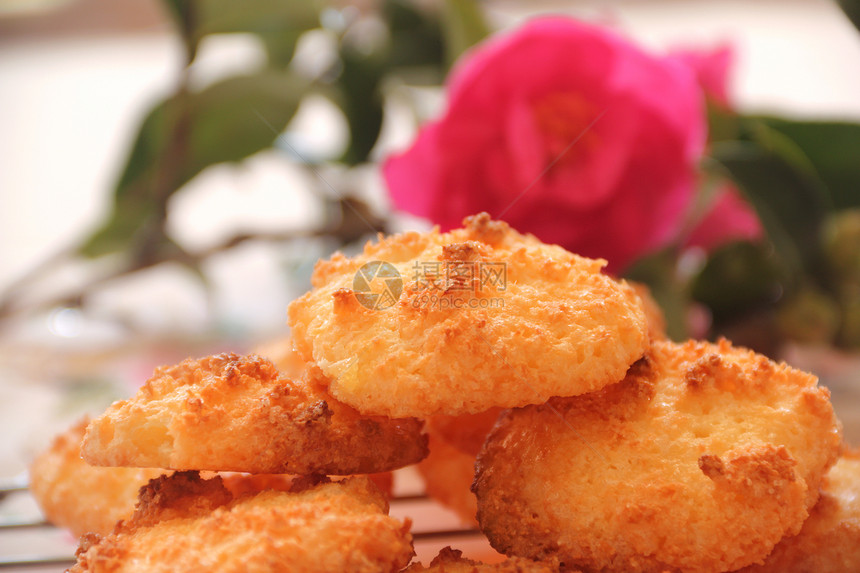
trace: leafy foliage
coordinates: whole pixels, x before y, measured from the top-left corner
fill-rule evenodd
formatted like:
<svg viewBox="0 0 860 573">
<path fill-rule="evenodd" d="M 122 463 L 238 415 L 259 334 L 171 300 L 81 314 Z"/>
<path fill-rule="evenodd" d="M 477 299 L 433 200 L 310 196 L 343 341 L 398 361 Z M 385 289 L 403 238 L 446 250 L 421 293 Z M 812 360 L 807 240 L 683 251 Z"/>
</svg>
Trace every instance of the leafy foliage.
<svg viewBox="0 0 860 573">
<path fill-rule="evenodd" d="M 860 0 L 838 0 L 838 3 L 846 15 L 858 30 L 860 30 Z"/>
<path fill-rule="evenodd" d="M 229 78 L 198 92 L 180 92 L 155 106 L 144 120 L 115 189 L 113 209 L 110 218 L 79 248 L 82 255 L 93 257 L 130 249 L 137 252 L 154 247 L 150 243 L 164 244 L 163 223 L 166 217 L 166 204 L 170 196 L 207 167 L 220 163 L 239 161 L 270 146 L 294 114 L 303 93 L 304 82 L 294 75 L 285 72 L 265 71 L 255 75 Z"/>
<path fill-rule="evenodd" d="M 371 160 L 385 120 L 386 89 L 401 83 L 439 85 L 456 59 L 491 32 L 478 0 L 444 0 L 431 5 L 410 0 L 381 0 L 360 10 L 337 0 L 164 0 L 185 49 L 186 65 L 175 89 L 145 113 L 114 187 L 110 214 L 71 253 L 82 260 L 111 256 L 122 261 L 114 276 L 168 261 L 184 264 L 205 280 L 199 265 L 201 254 L 188 254 L 165 233 L 168 201 L 209 166 L 241 161 L 272 146 L 309 94 L 327 96 L 342 112 L 350 131 L 347 148 L 338 161 L 351 167 Z M 648 284 L 665 312 L 670 336 L 680 339 L 689 335 L 690 309 L 697 305 L 712 317 L 710 335 L 727 334 L 738 342 L 762 348 L 786 338 L 860 349 L 860 124 L 837 121 L 804 121 L 780 117 L 745 115 L 712 103 L 708 109 L 710 149 L 702 164 L 705 175 L 698 203 L 704 205 L 714 180 L 735 185 L 754 208 L 766 232 L 763 242 L 733 242 L 704 255 L 696 269 L 684 268 L 685 246 L 680 242 L 638 261 L 625 275 Z M 254 36 L 268 54 L 266 65 L 195 91 L 188 85 L 189 69 L 207 36 L 239 33 Z M 320 198 L 341 212 L 339 220 L 328 221 L 318 233 L 334 235 L 342 243 L 358 240 L 371 227 L 382 230 L 387 225 L 362 201 L 349 196 Z M 309 78 L 294 63 L 297 45 L 308 32 L 325 35 L 334 46 L 331 66 Z M 860 29 L 860 1 L 838 0 L 847 17 Z M 11 296 L 0 302 L 0 318 L 17 306 Z M 246 237 L 237 237 L 223 246 L 230 249 Z M 26 292 L 26 279 L 12 291 Z M 369 43 L 366 36 L 368 28 L 377 31 Z"/>
<path fill-rule="evenodd" d="M 692 298 L 706 305 L 713 314 L 715 329 L 753 308 L 771 308 L 767 327 L 790 339 L 854 346 L 852 335 L 843 335 L 839 332 L 853 332 L 852 318 L 860 293 L 844 273 L 854 263 L 839 253 L 834 263 L 834 253 L 860 252 L 860 233 L 841 232 L 838 250 L 832 238 L 837 221 L 847 221 L 860 204 L 860 170 L 856 164 L 857 152 L 860 147 L 860 125 L 834 121 L 805 121 L 765 116 L 745 116 L 715 109 L 710 114 L 712 148 L 705 166 L 733 181 L 753 205 L 766 232 L 766 245 L 736 244 L 711 254 L 704 268 L 695 278 L 691 288 Z"/>
<path fill-rule="evenodd" d="M 484 39 L 491 32 L 477 4 L 469 1 L 451 0 L 445 0 L 445 6 L 446 60 L 449 66 L 453 64 L 459 56 L 469 48 Z"/>
<path fill-rule="evenodd" d="M 826 211 L 823 190 L 817 179 L 774 149 L 755 142 L 740 141 L 715 146 L 711 157 L 724 167 L 728 175 L 744 193 L 755 208 L 768 235 L 791 273 L 814 270 L 820 259 L 820 247 L 818 240 Z"/>
<path fill-rule="evenodd" d="M 811 121 L 794 121 L 783 118 L 768 117 L 759 119 L 769 128 L 783 135 L 794 143 L 809 162 L 827 193 L 829 202 L 835 210 L 860 207 L 860 172 L 857 162 L 860 151 L 860 125 L 843 122 Z"/>
<path fill-rule="evenodd" d="M 338 37 L 338 71 L 329 82 L 302 77 L 288 67 L 301 34 L 320 27 L 320 9 L 334 9 L 314 0 L 250 0 L 239 3 L 223 0 L 165 0 L 186 48 L 188 65 L 192 63 L 204 38 L 214 34 L 247 33 L 257 36 L 269 54 L 269 67 L 250 75 L 229 78 L 196 93 L 183 84 L 163 101 L 153 107 L 142 122 L 124 168 L 114 190 L 113 206 L 109 218 L 82 243 L 77 252 L 89 258 L 122 252 L 142 259 L 135 267 L 156 262 L 165 252 L 174 258 L 179 249 L 163 232 L 167 202 L 174 193 L 209 166 L 243 159 L 271 146 L 279 133 L 284 130 L 304 97 L 316 91 L 326 94 L 342 109 L 350 130 L 349 146 L 340 161 L 352 165 L 367 162 L 381 131 L 384 112 L 382 86 L 386 77 L 404 68 L 427 66 L 444 69 L 445 36 L 457 44 L 446 51 L 458 51 L 487 33 L 476 4 L 468 0 L 457 2 L 458 8 L 444 19 L 455 32 L 444 34 L 441 14 L 421 10 L 404 0 L 383 1 L 379 17 L 389 30 L 388 42 L 369 52 L 352 45 L 344 32 Z"/>
<path fill-rule="evenodd" d="M 297 40 L 303 32 L 318 26 L 318 8 L 313 0 L 246 0 L 239 2 L 228 0 L 164 0 L 175 20 L 185 46 L 189 63 L 194 60 L 201 40 L 208 35 L 231 33 L 249 33 L 257 35 L 268 49 L 273 65 L 287 65 L 291 59 Z"/>
</svg>

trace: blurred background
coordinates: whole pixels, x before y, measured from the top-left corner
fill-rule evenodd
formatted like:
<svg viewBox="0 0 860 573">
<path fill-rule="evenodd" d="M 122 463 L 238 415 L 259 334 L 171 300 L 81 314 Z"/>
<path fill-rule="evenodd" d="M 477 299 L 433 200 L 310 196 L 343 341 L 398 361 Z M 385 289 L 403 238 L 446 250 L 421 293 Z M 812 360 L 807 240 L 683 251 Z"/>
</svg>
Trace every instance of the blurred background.
<svg viewBox="0 0 860 573">
<path fill-rule="evenodd" d="M 613 30 L 658 58 L 683 50 L 698 72 L 709 137 L 696 166 L 694 206 L 715 207 L 714 188 L 736 189 L 752 227 L 717 244 L 694 243 L 678 235 L 611 272 L 646 283 L 666 314 L 668 335 L 677 339 L 726 337 L 816 373 L 830 389 L 848 440 L 860 445 L 860 97 L 860 2 L 821 0 L 538 0 L 0 0 L 0 483 L 23 479 L 32 455 L 83 414 L 97 415 L 112 401 L 130 395 L 160 365 L 224 350 L 243 352 L 287 334 L 286 306 L 309 287 L 314 262 L 338 249 L 353 253 L 378 232 L 428 228 L 442 218 L 409 207 L 410 180 L 396 192 L 382 167 L 389 158 L 411 153 L 423 126 L 446 113 L 445 79 L 455 62 L 463 64 L 491 34 L 516 31 L 534 15 L 565 14 Z M 68 561 L 75 541 L 62 532 L 24 529 L 0 537 L 0 557 L 47 550 Z M 42 519 L 31 498 L 11 496 L 0 505 L 0 523 Z"/>
<path fill-rule="evenodd" d="M 612 27 L 655 54 L 678 48 L 732 46 L 731 93 L 736 110 L 816 121 L 860 122 L 860 37 L 837 3 L 826 0 L 538 1 L 491 0 L 468 2 L 434 0 L 295 2 L 186 2 L 167 0 L 0 0 L 0 434 L 0 476 L 23 471 L 33 450 L 84 412 L 97 413 L 108 401 L 131 393 L 157 365 L 223 349 L 243 351 L 264 340 L 285 334 L 287 302 L 308 288 L 313 262 L 337 249 L 353 250 L 375 232 L 429 227 L 430 221 L 393 210 L 379 167 L 380 160 L 410 146 L 421 123 L 444 110 L 443 82 L 450 65 L 466 49 L 492 31 L 510 29 L 537 13 L 564 13 Z M 779 344 L 778 353 L 814 370 L 834 387 L 849 433 L 860 440 L 854 406 L 860 401 L 857 352 L 829 339 Z M 187 7 L 201 10 L 192 23 Z"/>
</svg>

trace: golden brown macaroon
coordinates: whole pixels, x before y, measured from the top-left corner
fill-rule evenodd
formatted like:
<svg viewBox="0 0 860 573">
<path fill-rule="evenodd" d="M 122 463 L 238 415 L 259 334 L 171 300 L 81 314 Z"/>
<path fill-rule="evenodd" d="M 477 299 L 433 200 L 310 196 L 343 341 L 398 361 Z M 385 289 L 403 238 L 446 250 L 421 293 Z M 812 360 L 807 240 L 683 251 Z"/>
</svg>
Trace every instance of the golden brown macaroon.
<svg viewBox="0 0 860 573">
<path fill-rule="evenodd" d="M 270 490 L 234 498 L 218 478 L 203 480 L 194 472 L 181 472 L 154 481 L 141 491 L 140 502 L 132 518 L 119 524 L 111 535 L 104 537 L 90 535 L 83 538 L 77 553 L 78 561 L 70 572 L 154 573 L 172 571 L 219 571 L 376 573 L 400 571 L 414 555 L 408 525 L 388 516 L 388 502 L 368 478 L 360 477 L 315 485 L 308 479 L 297 480 L 290 492 Z"/>
<path fill-rule="evenodd" d="M 522 558 L 514 557 L 499 563 L 488 564 L 461 557 L 463 552 L 445 546 L 431 562 L 429 566 L 425 567 L 420 563 L 414 563 L 402 573 L 549 573 L 558 573 L 559 565 L 555 562 L 538 562 Z M 573 570 L 568 573 L 575 573 Z"/>
<path fill-rule="evenodd" d="M 286 336 L 278 339 L 270 340 L 258 345 L 252 350 L 251 354 L 258 355 L 271 361 L 282 373 L 288 377 L 297 377 L 301 376 L 306 367 L 306 363 L 296 351 L 291 337 Z"/>
<path fill-rule="evenodd" d="M 119 519 L 126 519 L 133 513 L 139 489 L 152 479 L 163 474 L 165 470 L 132 468 L 108 468 L 91 466 L 81 459 L 80 450 L 87 423 L 85 418 L 54 439 L 49 448 L 37 456 L 30 467 L 30 490 L 48 521 L 58 526 L 67 528 L 77 537 L 89 532 L 104 534 L 109 533 Z"/>
<path fill-rule="evenodd" d="M 263 343 L 255 347 L 252 353 L 268 359 L 284 374 L 288 377 L 299 377 L 308 366 L 295 350 L 291 337 L 286 336 Z M 390 498 L 392 497 L 394 477 L 391 471 L 369 474 L 370 479 Z M 261 477 L 257 480 L 264 484 L 270 479 L 274 480 L 273 486 L 277 484 L 279 480 L 294 477 L 282 474 L 264 474 L 271 477 Z M 230 485 L 225 481 L 229 489 Z"/>
<path fill-rule="evenodd" d="M 756 565 L 743 569 L 743 573 L 841 573 L 860 570 L 860 449 L 844 453 L 823 479 L 821 495 L 798 535 L 784 539 L 776 546 L 763 565 Z"/>
<path fill-rule="evenodd" d="M 290 491 L 297 476 L 288 474 L 255 474 L 224 472 L 201 472 L 201 476 L 208 479 L 218 475 L 222 478 L 222 482 L 234 497 L 267 490 Z M 389 500 L 393 494 L 393 472 L 388 472 L 365 474 Z"/>
<path fill-rule="evenodd" d="M 284 473 L 344 475 L 383 472 L 417 462 L 427 454 L 426 437 L 421 434 L 422 421 L 365 416 L 329 397 L 317 382 L 317 371 L 309 368 L 300 379 L 287 378 L 269 361 L 254 355 L 246 356 L 225 353 L 196 360 L 187 360 L 173 367 L 160 368 L 132 399 L 115 403 L 100 417 L 90 423 L 82 449 L 83 459 L 95 465 L 150 467 L 280 474 Z"/>
<path fill-rule="evenodd" d="M 646 357 L 635 365 L 623 381 L 586 396 L 552 399 L 545 404 L 509 411 L 499 419 L 477 460 L 474 490 L 478 499 L 478 519 L 492 546 L 502 553 L 533 558 L 557 557 L 565 566 L 590 570 L 644 572 L 685 570 L 711 572 L 734 570 L 763 559 L 783 536 L 797 534 L 816 500 L 821 477 L 837 458 L 841 433 L 825 388 L 818 387 L 815 377 L 723 341 L 718 344 L 690 341 L 682 345 L 656 341 Z"/>
<path fill-rule="evenodd" d="M 58 526 L 68 528 L 77 538 L 86 533 L 109 534 L 118 521 L 131 516 L 137 503 L 139 490 L 151 480 L 165 474 L 165 470 L 155 469 L 91 466 L 80 457 L 81 446 L 88 421 L 84 419 L 56 437 L 49 448 L 36 457 L 30 469 L 30 490 L 48 521 Z M 251 474 L 226 472 L 219 474 L 225 487 L 235 496 L 271 489 L 285 491 L 290 491 L 295 476 L 284 474 Z M 391 471 L 368 476 L 387 496 L 391 497 L 392 481 Z M 214 478 L 215 472 L 204 472 Z"/>
<path fill-rule="evenodd" d="M 430 417 L 426 421 L 427 431 L 461 451 L 474 457 L 478 454 L 487 436 L 503 409 L 497 407 L 475 414 L 463 414 L 454 416 L 446 415 L 438 415 Z"/>
<path fill-rule="evenodd" d="M 465 227 L 448 232 L 406 233 L 381 239 L 352 259 L 339 254 L 317 264 L 312 279 L 313 289 L 289 305 L 289 316 L 296 349 L 304 359 L 315 362 L 329 378 L 332 395 L 364 413 L 397 417 L 481 412 L 495 406 L 510 407 L 543 402 L 551 396 L 569 396 L 589 392 L 622 379 L 628 367 L 642 355 L 648 343 L 646 320 L 640 299 L 625 282 L 617 282 L 600 272 L 606 261 L 586 259 L 518 232 L 484 214 L 464 219 Z"/>
<path fill-rule="evenodd" d="M 290 491 L 294 480 L 296 476 L 288 474 L 252 474 L 232 472 L 210 472 L 200 472 L 200 476 L 205 479 L 211 479 L 219 475 L 225 488 L 235 497 L 256 493 L 267 490 Z"/>
<path fill-rule="evenodd" d="M 650 340 L 663 340 L 667 338 L 666 331 L 666 319 L 663 310 L 654 298 L 650 289 L 646 284 L 629 280 L 630 285 L 642 301 L 648 327 L 648 332 Z"/>
<path fill-rule="evenodd" d="M 415 466 L 424 482 L 426 494 L 454 512 L 465 524 L 476 526 L 477 501 L 470 488 L 474 478 L 475 456 L 464 453 L 431 433 L 429 433 L 429 455 Z"/>
<path fill-rule="evenodd" d="M 474 474 L 475 459 L 495 421 L 503 410 L 499 408 L 493 408 L 484 412 L 473 414 L 463 414 L 455 416 L 437 415 L 428 419 L 426 425 L 429 438 L 429 455 L 416 466 L 424 482 L 426 494 L 455 512 L 465 524 L 477 525 L 476 516 L 477 506 L 475 497 L 471 490 Z"/>
</svg>

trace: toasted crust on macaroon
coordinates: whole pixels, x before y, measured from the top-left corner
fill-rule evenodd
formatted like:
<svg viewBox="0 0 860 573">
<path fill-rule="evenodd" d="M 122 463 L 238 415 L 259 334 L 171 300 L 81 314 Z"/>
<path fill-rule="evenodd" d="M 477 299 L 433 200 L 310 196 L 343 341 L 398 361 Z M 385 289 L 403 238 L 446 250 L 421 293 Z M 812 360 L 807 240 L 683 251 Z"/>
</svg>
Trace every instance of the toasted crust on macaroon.
<svg viewBox="0 0 860 573">
<path fill-rule="evenodd" d="M 420 563 L 413 564 L 402 573 L 558 573 L 559 565 L 555 562 L 537 562 L 526 559 L 514 557 L 499 563 L 488 564 L 461 557 L 463 552 L 449 547 L 444 547 L 426 568 Z M 575 573 L 572 569 L 569 573 Z"/>
<path fill-rule="evenodd" d="M 428 433 L 437 437 L 466 454 L 475 457 L 481 449 L 489 433 L 503 409 L 499 408 L 492 408 L 486 411 L 474 414 L 463 414 L 455 416 L 443 415 L 436 415 L 426 420 Z"/>
<path fill-rule="evenodd" d="M 139 489 L 152 479 L 163 474 L 164 470 L 136 468 L 106 468 L 88 465 L 80 456 L 81 445 L 88 421 L 84 419 L 54 439 L 50 447 L 37 456 L 30 467 L 30 490 L 48 521 L 58 526 L 67 528 L 77 537 L 89 532 L 107 534 L 113 529 L 117 521 L 130 517 L 133 512 Z"/>
<path fill-rule="evenodd" d="M 426 437 L 421 434 L 422 422 L 414 419 L 394 420 L 384 417 L 363 416 L 327 395 L 317 381 L 318 372 L 310 368 L 300 379 L 292 380 L 284 376 L 265 358 L 226 353 L 195 360 L 187 360 L 175 366 L 159 369 L 132 399 L 115 403 L 100 417 L 90 423 L 82 449 L 85 460 L 95 465 L 150 467 L 279 474 L 283 473 L 344 475 L 383 472 L 416 462 L 426 456 Z"/>
<path fill-rule="evenodd" d="M 159 469 L 94 466 L 81 459 L 80 451 L 88 421 L 84 419 L 54 439 L 50 447 L 36 457 L 30 469 L 30 490 L 49 522 L 67 528 L 77 537 L 89 532 L 104 535 L 111 532 L 119 520 L 128 518 L 133 514 L 140 489 L 151 480 L 171 472 Z M 254 474 L 222 472 L 220 476 L 225 487 L 235 496 L 271 489 L 289 491 L 296 476 L 285 474 Z M 391 471 L 367 476 L 390 498 L 393 483 Z M 215 476 L 212 472 L 205 472 L 210 478 Z"/>
<path fill-rule="evenodd" d="M 281 373 L 290 378 L 300 377 L 307 366 L 306 362 L 302 359 L 296 351 L 291 337 L 285 336 L 280 338 L 266 341 L 255 346 L 250 353 L 270 360 Z"/>
<path fill-rule="evenodd" d="M 498 407 L 476 414 L 463 414 L 455 416 L 437 415 L 426 420 L 430 454 L 416 466 L 425 484 L 425 490 L 428 495 L 457 514 L 464 523 L 477 526 L 476 515 L 477 508 L 475 495 L 471 492 L 471 485 L 474 479 L 474 467 L 476 457 L 499 415 L 503 410 Z"/>
<path fill-rule="evenodd" d="M 646 284 L 629 280 L 629 285 L 631 286 L 642 301 L 645 314 L 648 326 L 648 333 L 651 340 L 663 340 L 667 339 L 666 326 L 666 319 L 663 310 L 654 298 L 650 289 Z"/>
<path fill-rule="evenodd" d="M 751 566 L 741 570 L 745 573 L 783 573 L 787 572 L 830 573 L 841 573 L 849 571 L 860 571 L 860 449 L 844 453 L 823 479 L 820 497 L 798 535 L 783 539 L 774 549 L 762 565 Z"/>
<path fill-rule="evenodd" d="M 429 455 L 416 466 L 419 473 L 424 482 L 426 494 L 457 514 L 462 522 L 473 527 L 477 525 L 476 515 L 477 509 L 476 499 L 470 488 L 474 478 L 475 456 L 467 454 L 430 433 L 429 438 Z"/>
<path fill-rule="evenodd" d="M 107 537 L 87 536 L 82 539 L 72 573 L 109 571 L 118 573 L 216 570 L 228 572 L 250 571 L 271 572 L 291 571 L 296 573 L 330 571 L 349 573 L 395 572 L 407 565 L 413 554 L 408 521 L 403 523 L 387 515 L 388 507 L 385 498 L 368 478 L 356 477 L 337 482 L 315 485 L 309 480 L 298 480 L 289 492 L 271 490 L 235 498 L 221 483 L 221 479 L 201 480 L 195 472 L 183 472 L 152 481 L 142 492 L 134 517 L 122 523 Z"/>
<path fill-rule="evenodd" d="M 634 366 L 623 381 L 595 393 L 573 398 L 554 398 L 544 405 L 527 407 L 502 414 L 477 460 L 474 489 L 478 499 L 478 520 L 494 547 L 505 554 L 536 558 L 555 556 L 566 565 L 604 571 L 729 571 L 763 560 L 784 535 L 796 535 L 817 499 L 820 479 L 837 458 L 841 433 L 825 388 L 817 387 L 817 378 L 723 341 L 716 345 L 691 341 L 682 345 L 657 341 L 644 359 Z"/>
<path fill-rule="evenodd" d="M 605 261 L 586 259 L 518 232 L 484 214 L 465 219 L 463 228 L 448 232 L 406 233 L 381 239 L 352 259 L 340 254 L 317 264 L 312 278 L 313 290 L 290 304 L 289 316 L 296 349 L 307 360 L 316 362 L 329 379 L 332 395 L 363 413 L 399 417 L 482 412 L 494 406 L 509 407 L 543 402 L 551 396 L 569 396 L 590 392 L 622 379 L 628 367 L 642 355 L 648 343 L 647 326 L 641 300 L 630 286 L 600 273 Z"/>
</svg>

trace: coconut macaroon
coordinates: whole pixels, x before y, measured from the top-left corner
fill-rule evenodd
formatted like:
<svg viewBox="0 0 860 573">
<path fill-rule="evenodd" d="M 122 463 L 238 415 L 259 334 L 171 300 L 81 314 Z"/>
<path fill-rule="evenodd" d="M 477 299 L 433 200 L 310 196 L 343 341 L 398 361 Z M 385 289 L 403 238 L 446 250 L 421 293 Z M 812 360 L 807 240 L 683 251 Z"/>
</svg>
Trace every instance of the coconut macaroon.
<svg viewBox="0 0 860 573">
<path fill-rule="evenodd" d="M 474 478 L 475 455 L 469 455 L 430 433 L 429 445 L 430 453 L 426 458 L 417 464 L 416 468 L 424 483 L 426 494 L 454 512 L 463 523 L 473 527 L 477 525 L 476 517 L 477 507 L 476 499 L 470 488 Z"/>
<path fill-rule="evenodd" d="M 407 565 L 414 553 L 408 524 L 389 517 L 386 498 L 367 477 L 354 477 L 338 482 L 314 484 L 312 480 L 297 480 L 289 492 L 271 490 L 235 497 L 222 485 L 220 477 L 204 481 L 194 472 L 182 472 L 154 480 L 141 491 L 139 504 L 132 518 L 119 524 L 109 536 L 84 536 L 77 553 L 78 560 L 71 573 L 110 571 L 115 573 L 185 571 L 215 571 L 302 572 L 336 571 L 346 573 L 395 573 Z"/>
<path fill-rule="evenodd" d="M 163 474 L 164 470 L 135 468 L 108 468 L 91 466 L 81 459 L 80 450 L 88 420 L 84 419 L 54 439 L 50 447 L 37 456 L 30 467 L 30 490 L 47 520 L 58 526 L 67 528 L 77 537 L 89 532 L 103 534 L 110 533 L 117 521 L 131 517 L 138 497 L 138 490 L 152 479 Z"/>
<path fill-rule="evenodd" d="M 780 573 L 787 572 L 842 573 L 850 571 L 860 571 L 860 449 L 844 453 L 823 479 L 820 497 L 798 535 L 783 539 L 768 557 L 763 565 L 756 565 L 743 569 L 743 573 Z"/>
<path fill-rule="evenodd" d="M 425 483 L 425 492 L 431 497 L 457 514 L 463 522 L 469 525 L 477 525 L 476 516 L 477 509 L 475 496 L 470 489 L 474 478 L 474 467 L 476 457 L 502 409 L 494 408 L 476 414 L 446 415 L 437 415 L 426 419 L 426 426 L 429 439 L 429 455 L 415 467 Z"/>
<path fill-rule="evenodd" d="M 837 457 L 841 433 L 825 388 L 818 387 L 815 377 L 723 341 L 718 344 L 691 341 L 682 345 L 656 341 L 646 357 L 633 367 L 623 381 L 592 394 L 571 398 L 555 398 L 542 405 L 513 410 L 502 415 L 477 459 L 474 489 L 478 500 L 478 521 L 495 549 L 507 554 L 533 558 L 556 557 L 566 566 L 590 570 L 642 572 L 676 570 L 711 572 L 734 570 L 763 560 L 784 535 L 796 535 L 817 499 L 821 478 Z"/>
<path fill-rule="evenodd" d="M 291 337 L 284 336 L 279 338 L 266 341 L 257 345 L 252 349 L 251 354 L 258 355 L 271 361 L 282 373 L 288 377 L 299 377 L 308 365 L 305 362 L 296 351 Z"/>
<path fill-rule="evenodd" d="M 309 369 L 298 379 L 287 378 L 269 361 L 254 355 L 246 356 L 224 353 L 156 370 L 155 374 L 131 400 L 115 402 L 102 416 L 90 422 L 82 449 L 84 460 L 95 465 L 270 473 L 349 475 L 382 472 L 417 462 L 427 455 L 426 438 L 421 432 L 422 422 L 415 419 L 392 420 L 386 417 L 365 416 L 331 398 L 317 383 L 317 371 Z"/>
<path fill-rule="evenodd" d="M 660 340 L 667 339 L 666 327 L 667 328 L 665 315 L 662 309 L 655 299 L 650 289 L 646 284 L 633 281 L 629 281 L 630 285 L 642 301 L 645 314 L 648 326 L 648 333 L 651 340 Z"/>
<path fill-rule="evenodd" d="M 289 320 L 297 350 L 304 359 L 315 362 L 329 379 L 331 394 L 363 413 L 399 417 L 482 412 L 494 406 L 510 407 L 543 402 L 551 396 L 568 396 L 591 392 L 623 378 L 628 367 L 642 356 L 648 343 L 647 326 L 641 300 L 630 286 L 600 273 L 605 261 L 586 259 L 517 232 L 484 214 L 465 219 L 463 228 L 449 232 L 407 233 L 378 240 L 353 259 L 340 254 L 317 264 L 312 279 L 313 289 L 289 305 Z"/>
<path fill-rule="evenodd" d="M 169 473 L 159 469 L 93 466 L 84 461 L 79 454 L 88 421 L 84 419 L 55 438 L 50 446 L 36 457 L 30 467 L 30 491 L 48 521 L 55 525 L 69 529 L 76 538 L 88 533 L 109 534 L 119 520 L 129 518 L 133 513 L 140 489 L 153 479 Z M 226 488 L 235 496 L 271 489 L 289 491 L 296 476 L 284 474 L 252 474 L 224 472 L 218 474 Z M 391 472 L 367 475 L 387 497 L 391 497 L 393 480 Z M 217 475 L 212 472 L 203 472 L 210 477 Z"/>
<path fill-rule="evenodd" d="M 499 408 L 492 408 L 483 412 L 472 414 L 463 414 L 454 416 L 444 415 L 438 415 L 430 417 L 426 421 L 427 430 L 429 434 L 434 435 L 464 453 L 468 454 L 474 458 L 481 449 L 489 433 L 503 409 Z"/>
<path fill-rule="evenodd" d="M 515 557 L 509 559 L 502 562 L 489 564 L 480 562 L 462 557 L 462 552 L 450 547 L 444 547 L 426 568 L 420 563 L 413 564 L 402 573 L 559 573 L 559 564 L 553 561 L 541 562 Z M 577 573 L 572 570 L 568 570 L 568 573 Z"/>
</svg>

